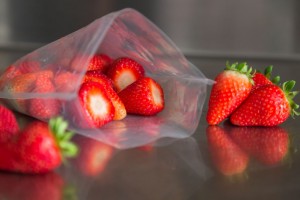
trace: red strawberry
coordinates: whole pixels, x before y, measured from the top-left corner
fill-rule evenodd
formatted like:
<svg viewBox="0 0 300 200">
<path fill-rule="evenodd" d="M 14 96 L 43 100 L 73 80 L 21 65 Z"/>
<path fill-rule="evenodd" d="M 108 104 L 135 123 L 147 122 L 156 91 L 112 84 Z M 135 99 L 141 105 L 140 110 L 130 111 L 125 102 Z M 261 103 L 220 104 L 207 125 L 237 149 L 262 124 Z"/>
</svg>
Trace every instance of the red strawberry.
<svg viewBox="0 0 300 200">
<path fill-rule="evenodd" d="M 233 141 L 229 136 L 224 130 L 224 129 L 218 126 L 208 126 L 206 130 L 207 137 L 209 148 L 211 155 L 213 163 L 219 172 L 226 176 L 230 176 L 243 173 L 246 169 L 248 165 L 249 159 L 248 155 L 236 144 Z"/>
<path fill-rule="evenodd" d="M 79 97 L 79 105 L 75 103 L 75 107 L 69 107 L 76 113 L 74 115 L 76 123 L 79 127 L 84 128 L 100 127 L 113 120 L 115 110 L 113 105 L 107 94 L 105 86 L 97 82 L 93 82 L 89 81 L 91 82 L 86 82 L 81 85 L 78 95 Z"/>
<path fill-rule="evenodd" d="M 105 54 L 95 54 L 91 59 L 88 66 L 87 71 L 94 70 L 98 70 L 102 72 L 103 73 L 105 73 L 111 64 L 113 60 L 107 55 Z"/>
<path fill-rule="evenodd" d="M 162 111 L 164 107 L 164 95 L 163 90 L 159 84 L 151 78 L 147 77 L 144 77 L 139 79 L 127 87 L 119 93 L 118 93 L 120 98 L 124 104 L 126 109 L 127 113 L 133 114 L 144 115 L 154 115 Z"/>
<path fill-rule="evenodd" d="M 67 123 L 60 118 L 50 119 L 50 129 L 47 123 L 39 121 L 34 121 L 30 123 L 19 133 L 18 137 L 0 146 L 0 169 L 2 170 L 23 173 L 29 173 L 36 174 L 49 172 L 61 165 L 63 156 L 74 156 L 77 150 L 75 145 L 69 142 L 72 135 L 71 131 L 66 133 Z"/>
<path fill-rule="evenodd" d="M 105 73 L 110 66 L 112 62 L 112 59 L 108 56 L 104 54 L 97 54 L 92 56 L 83 54 L 77 54 L 79 55 L 75 56 L 71 63 L 71 69 L 74 70 L 81 72 L 84 68 L 81 63 L 88 61 L 87 62 L 87 66 L 86 71 L 94 70 L 98 70 L 102 72 L 103 73 Z"/>
<path fill-rule="evenodd" d="M 280 78 L 281 77 L 277 76 L 273 79 L 271 81 L 271 75 L 273 67 L 274 66 L 269 66 L 265 68 L 264 73 L 262 73 L 258 72 L 254 73 L 253 78 L 254 84 L 252 88 L 252 92 L 253 91 L 260 87 L 264 85 L 275 84 L 277 84 L 279 82 Z"/>
<path fill-rule="evenodd" d="M 145 75 L 145 72 L 143 66 L 138 63 L 134 60 L 126 57 L 123 57 L 118 59 L 113 62 L 111 67 L 109 68 L 107 72 L 107 76 L 112 80 L 115 88 L 118 93 L 129 85 Z"/>
<path fill-rule="evenodd" d="M 237 108 L 231 116 L 230 119 L 231 123 L 241 126 L 275 126 L 280 124 L 287 120 L 290 115 L 299 115 L 299 112 L 295 111 L 299 108 L 299 105 L 295 104 L 293 99 L 298 92 L 291 91 L 295 85 L 295 81 L 289 81 L 284 83 L 282 88 L 276 85 L 266 85 L 262 86 L 251 93 L 248 98 L 244 101 L 242 105 Z"/>
<path fill-rule="evenodd" d="M 35 98 L 27 100 L 29 101 L 28 109 L 29 115 L 30 115 L 36 118 L 46 120 L 44 119 L 49 119 L 59 114 L 60 110 L 60 104 L 59 100 L 51 98 Z M 45 95 L 50 94 L 55 92 L 55 88 L 51 80 L 52 79 L 46 78 L 48 77 L 38 76 L 36 80 L 34 88 L 32 92 L 37 93 L 42 96 Z"/>
<path fill-rule="evenodd" d="M 279 163 L 287 156 L 289 148 L 289 136 L 285 129 L 278 126 L 270 127 L 241 127 L 231 126 L 229 129 L 231 138 L 243 149 L 251 156 L 255 158 L 260 162 L 266 165 L 274 165 Z"/>
<path fill-rule="evenodd" d="M 21 73 L 19 69 L 15 66 L 14 65 L 10 65 L 10 66 L 6 68 L 6 69 L 0 77 L 0 89 L 4 87 L 7 82 L 11 79 L 19 75 L 21 75 Z"/>
<path fill-rule="evenodd" d="M 115 112 L 114 115 L 114 120 L 120 120 L 126 117 L 127 113 L 124 105 L 118 95 L 113 88 L 113 86 L 112 82 L 107 76 L 103 74 L 98 70 L 94 70 L 92 71 L 88 71 L 85 76 L 83 82 L 93 81 L 102 84 L 105 88 L 106 93 L 108 97 L 111 101 L 114 107 Z"/>
<path fill-rule="evenodd" d="M 32 60 L 27 60 L 23 61 L 19 63 L 17 63 L 18 70 L 23 74 L 29 73 L 36 72 L 41 70 L 41 66 L 40 62 Z"/>
<path fill-rule="evenodd" d="M 82 173 L 88 176 L 96 176 L 103 172 L 112 156 L 113 152 L 114 151 L 112 147 L 108 145 L 90 138 L 80 136 L 75 138 L 75 141 L 78 145 L 80 149 L 78 156 L 75 160 L 76 165 L 80 170 Z"/>
<path fill-rule="evenodd" d="M 14 97 L 12 101 L 8 102 L 19 111 L 24 112 L 26 111 L 26 100 L 22 98 L 20 98 L 17 96 L 23 93 L 29 93 L 33 90 L 34 84 L 36 80 L 39 76 L 47 78 L 53 78 L 53 72 L 49 70 L 43 70 L 38 72 L 23 74 L 15 77 L 6 83 L 4 90 L 12 96 L 10 97 Z"/>
<path fill-rule="evenodd" d="M 80 77 L 78 74 L 67 71 L 61 71 L 57 73 L 54 78 L 54 83 L 56 90 L 56 91 L 61 92 L 72 92 L 76 89 L 76 85 L 80 84 L 79 83 L 79 79 Z"/>
<path fill-rule="evenodd" d="M 250 73 L 251 73 L 252 69 L 248 69 L 247 63 L 235 63 L 231 65 L 226 64 L 226 69 L 218 75 L 215 79 L 216 83 L 213 85 L 210 96 L 209 100 L 208 111 L 206 118 L 207 122 L 211 125 L 215 125 L 221 123 L 225 119 L 246 99 L 250 92 L 252 87 L 252 81 Z"/>
<path fill-rule="evenodd" d="M 19 130 L 19 126 L 15 116 L 13 112 L 4 106 L 0 104 L 0 143 L 8 141 L 11 137 L 17 135 L 17 134 Z"/>
<path fill-rule="evenodd" d="M 105 87 L 112 87 L 113 89 L 113 83 L 111 79 L 110 79 L 104 74 L 100 71 L 98 70 L 89 70 L 91 71 L 87 71 L 84 77 L 82 82 L 90 82 L 88 81 L 98 82 L 105 85 Z"/>
</svg>

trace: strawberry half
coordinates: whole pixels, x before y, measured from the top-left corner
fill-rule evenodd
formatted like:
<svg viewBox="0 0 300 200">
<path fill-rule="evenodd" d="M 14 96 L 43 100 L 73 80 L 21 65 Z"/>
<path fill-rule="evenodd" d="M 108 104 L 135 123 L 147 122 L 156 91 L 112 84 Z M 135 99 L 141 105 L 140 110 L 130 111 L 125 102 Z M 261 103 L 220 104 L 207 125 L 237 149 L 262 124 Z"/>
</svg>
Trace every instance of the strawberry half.
<svg viewBox="0 0 300 200">
<path fill-rule="evenodd" d="M 120 120 L 126 117 L 127 113 L 125 107 L 123 103 L 116 92 L 113 88 L 113 84 L 111 80 L 105 75 L 103 74 L 98 70 L 94 70 L 92 71 L 88 71 L 85 75 L 83 81 L 83 82 L 94 81 L 92 82 L 97 82 L 103 85 L 105 88 L 106 93 L 108 97 L 111 101 L 114 107 L 115 112 L 114 115 L 114 120 Z"/>
<path fill-rule="evenodd" d="M 155 81 L 151 78 L 147 77 L 144 77 L 139 79 L 130 85 L 128 86 L 119 93 L 118 94 L 125 106 L 127 113 L 133 114 L 144 115 L 154 115 L 162 111 L 164 107 L 164 95 L 162 87 Z"/>
<path fill-rule="evenodd" d="M 123 57 L 118 59 L 113 62 L 111 67 L 109 68 L 107 72 L 107 76 L 112 80 L 115 88 L 118 93 L 129 85 L 134 82 L 140 78 L 145 76 L 145 71 L 143 67 L 133 59 L 125 57 Z"/>
<path fill-rule="evenodd" d="M 248 69 L 247 63 L 235 63 L 231 65 L 228 63 L 226 63 L 226 69 L 215 77 L 215 83 L 212 88 L 209 100 L 208 111 L 206 118 L 208 124 L 212 125 L 216 125 L 220 123 L 225 119 L 246 99 L 250 93 L 252 86 L 252 76 L 251 74 L 252 68 Z"/>
<path fill-rule="evenodd" d="M 292 100 L 298 92 L 292 90 L 295 84 L 295 81 L 288 81 L 283 84 L 282 88 L 276 85 L 266 85 L 262 86 L 251 93 L 248 98 L 244 101 L 242 105 L 237 108 L 232 114 L 230 118 L 231 123 L 240 126 L 275 126 L 280 124 L 287 120 L 290 115 L 294 116 L 300 114 L 297 110 L 300 107 Z"/>
<path fill-rule="evenodd" d="M 77 117 L 82 115 L 82 118 L 79 117 L 77 120 L 77 124 L 82 128 L 100 127 L 109 122 L 113 120 L 115 109 L 110 99 L 107 94 L 106 89 L 104 85 L 97 82 L 86 82 L 81 85 L 78 95 L 79 96 L 80 108 L 74 110 L 78 113 L 73 116 Z M 70 109 L 74 109 L 73 107 Z"/>
</svg>

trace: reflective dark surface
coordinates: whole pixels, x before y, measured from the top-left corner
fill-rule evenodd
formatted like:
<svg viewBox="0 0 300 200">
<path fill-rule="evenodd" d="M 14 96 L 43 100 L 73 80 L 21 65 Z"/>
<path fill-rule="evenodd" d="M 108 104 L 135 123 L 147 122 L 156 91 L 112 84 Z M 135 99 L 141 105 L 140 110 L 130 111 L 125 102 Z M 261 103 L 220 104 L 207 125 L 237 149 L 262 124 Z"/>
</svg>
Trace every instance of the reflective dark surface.
<svg viewBox="0 0 300 200">
<path fill-rule="evenodd" d="M 69 199 L 88 200 L 99 199 L 112 200 L 127 199 L 164 200 L 168 199 L 181 200 L 210 199 L 277 199 L 299 199 L 300 191 L 300 156 L 298 151 L 300 147 L 300 118 L 289 119 L 281 125 L 281 133 L 288 136 L 287 154 L 272 164 L 267 164 L 248 152 L 229 137 L 229 143 L 237 146 L 247 153 L 248 162 L 243 161 L 242 173 L 232 176 L 226 175 L 214 157 L 214 145 L 207 140 L 208 126 L 205 120 L 208 105 L 206 100 L 199 125 L 192 137 L 181 139 L 164 138 L 156 143 L 134 149 L 118 150 L 99 142 L 77 135 L 75 139 L 85 153 L 52 173 L 41 176 L 22 175 L 0 172 L 0 199 Z M 85 25 L 108 12 L 126 7 L 135 7 L 152 20 L 170 36 L 186 55 L 188 59 L 204 73 L 211 80 L 224 68 L 225 62 L 246 61 L 254 67 L 261 70 L 270 65 L 274 66 L 274 75 L 280 74 L 282 80 L 296 80 L 296 90 L 300 90 L 299 25 L 299 2 L 295 0 L 279 1 L 255 0 L 247 3 L 233 0 L 227 1 L 156 1 L 149 3 L 137 1 L 90 1 L 86 4 L 70 1 L 55 1 L 39 4 L 32 0 L 23 2 L 24 6 L 17 6 L 17 1 L 0 0 L 0 71 L 15 60 L 42 45 L 52 41 Z M 219 126 L 227 135 L 239 135 L 245 133 L 242 128 L 232 126 L 225 123 Z M 229 148 L 224 148 L 223 152 L 227 152 L 226 161 L 239 158 L 235 151 L 231 153 Z M 264 127 L 260 132 L 278 133 Z M 300 94 L 294 100 L 300 104 Z M 249 129 L 250 134 L 257 130 Z M 183 12 L 177 11 L 179 6 Z"/>
</svg>

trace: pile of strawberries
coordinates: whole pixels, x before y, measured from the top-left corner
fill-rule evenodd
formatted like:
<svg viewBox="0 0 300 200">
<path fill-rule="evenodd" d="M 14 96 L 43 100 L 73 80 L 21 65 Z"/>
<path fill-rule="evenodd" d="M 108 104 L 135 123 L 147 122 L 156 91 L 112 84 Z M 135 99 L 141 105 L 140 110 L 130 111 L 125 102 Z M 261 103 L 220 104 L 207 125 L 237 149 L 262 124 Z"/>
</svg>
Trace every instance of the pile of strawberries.
<svg viewBox="0 0 300 200">
<path fill-rule="evenodd" d="M 295 85 L 295 81 L 288 81 L 283 83 L 282 85 L 278 84 L 279 77 L 275 77 L 272 82 L 270 79 L 272 68 L 271 66 L 266 68 L 265 73 L 253 72 L 246 63 L 237 63 L 231 64 L 227 63 L 224 71 L 217 75 L 215 79 L 215 83 L 212 88 L 209 101 L 207 117 L 206 118 L 209 125 L 216 125 L 228 118 L 232 124 L 239 126 L 275 126 L 280 124 L 287 120 L 290 115 L 293 116 L 300 114 L 297 110 L 300 106 L 293 101 L 293 99 L 298 92 L 292 90 Z"/>
<path fill-rule="evenodd" d="M 37 61 L 25 61 L 16 65 L 9 66 L 0 78 L 0 88 L 10 94 L 12 98 L 6 103 L 20 111 L 38 119 L 47 120 L 55 116 L 66 113 L 68 118 L 72 119 L 75 125 L 81 128 L 98 128 L 113 120 L 120 120 L 125 118 L 129 114 L 141 115 L 145 116 L 154 115 L 162 111 L 164 107 L 164 95 L 162 87 L 153 79 L 145 75 L 145 70 L 142 65 L 130 58 L 126 57 L 117 58 L 115 60 L 104 54 L 96 54 L 91 57 L 86 55 L 86 58 L 81 55 L 74 58 L 64 66 L 60 63 L 54 63 L 44 66 Z M 77 91 L 78 97 L 71 101 L 67 101 L 63 99 L 59 99 L 47 94 L 56 93 L 73 93 Z M 37 94 L 44 97 L 39 98 L 19 98 L 19 95 L 26 94 Z M 77 64 L 84 59 L 90 59 L 87 66 L 82 66 Z M 76 86 L 79 80 L 81 80 L 79 91 Z M 83 69 L 87 70 L 82 78 Z"/>
</svg>

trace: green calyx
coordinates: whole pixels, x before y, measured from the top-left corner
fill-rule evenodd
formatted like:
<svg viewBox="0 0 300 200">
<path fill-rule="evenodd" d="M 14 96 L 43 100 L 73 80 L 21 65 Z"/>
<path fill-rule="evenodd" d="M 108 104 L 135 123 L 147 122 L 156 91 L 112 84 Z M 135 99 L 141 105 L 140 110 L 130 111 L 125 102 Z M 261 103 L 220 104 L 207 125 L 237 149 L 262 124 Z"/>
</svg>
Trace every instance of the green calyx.
<svg viewBox="0 0 300 200">
<path fill-rule="evenodd" d="M 49 125 L 50 129 L 54 136 L 58 145 L 61 150 L 63 157 L 74 157 L 76 156 L 78 152 L 78 148 L 74 143 L 70 141 L 74 134 L 73 132 L 67 130 L 68 126 L 68 124 L 63 118 L 59 116 L 60 117 L 55 117 L 50 119 L 49 121 Z"/>
<path fill-rule="evenodd" d="M 273 67 L 272 65 L 268 66 L 267 66 L 264 71 L 264 73 L 265 77 L 269 79 L 273 84 L 278 85 L 280 80 L 280 76 L 275 76 L 272 80 L 271 78 Z"/>
<path fill-rule="evenodd" d="M 300 112 L 296 110 L 300 109 L 299 108 L 299 105 L 294 102 L 293 99 L 299 92 L 300 91 L 292 91 L 292 90 L 294 87 L 296 82 L 293 80 L 285 82 L 284 82 L 282 86 L 282 89 L 285 94 L 285 95 L 289 102 L 291 109 L 290 113 L 293 118 L 294 118 L 295 115 L 298 116 L 300 115 Z"/>
<path fill-rule="evenodd" d="M 226 66 L 225 70 L 229 70 L 236 71 L 240 73 L 245 74 L 249 79 L 251 83 L 253 83 L 252 76 L 253 78 L 252 68 L 248 66 L 249 65 L 245 62 L 240 63 L 236 62 L 232 64 L 230 64 L 227 60 L 226 65 Z"/>
</svg>

